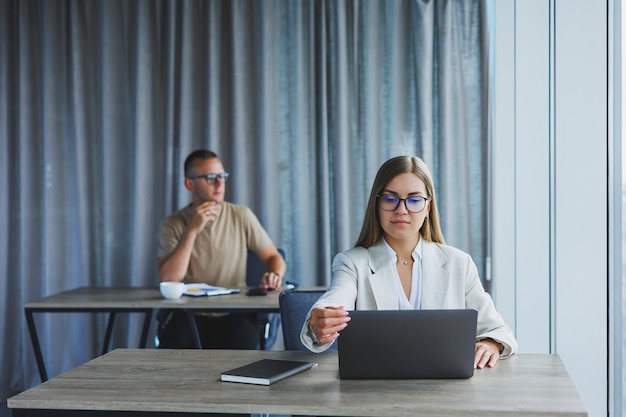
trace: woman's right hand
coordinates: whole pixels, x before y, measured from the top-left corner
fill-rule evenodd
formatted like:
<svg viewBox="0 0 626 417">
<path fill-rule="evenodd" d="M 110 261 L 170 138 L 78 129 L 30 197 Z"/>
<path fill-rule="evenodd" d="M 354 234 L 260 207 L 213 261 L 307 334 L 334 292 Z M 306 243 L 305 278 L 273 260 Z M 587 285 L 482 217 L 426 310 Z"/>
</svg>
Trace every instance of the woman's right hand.
<svg viewBox="0 0 626 417">
<path fill-rule="evenodd" d="M 335 307 L 328 306 L 323 308 L 316 308 L 312 310 L 309 322 L 309 325 L 321 345 L 333 342 L 339 336 L 339 332 L 345 328 L 350 320 L 349 313 L 345 310 L 343 306 Z"/>
</svg>

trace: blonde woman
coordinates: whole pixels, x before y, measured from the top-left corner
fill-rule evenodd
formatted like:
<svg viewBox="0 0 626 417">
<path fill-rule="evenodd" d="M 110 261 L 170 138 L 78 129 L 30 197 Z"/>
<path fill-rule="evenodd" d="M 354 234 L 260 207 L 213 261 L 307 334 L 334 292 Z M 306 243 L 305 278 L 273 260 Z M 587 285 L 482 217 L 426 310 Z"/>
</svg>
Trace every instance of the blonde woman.
<svg viewBox="0 0 626 417">
<path fill-rule="evenodd" d="M 512 332 L 495 308 L 491 298 L 483 289 L 475 264 L 468 254 L 445 244 L 440 225 L 432 176 L 424 162 L 419 157 L 399 156 L 386 161 L 379 169 L 372 187 L 361 232 L 355 247 L 337 255 L 333 261 L 331 286 L 310 310 L 301 332 L 301 341 L 311 352 L 322 352 L 328 349 L 350 321 L 349 310 L 446 309 L 474 309 L 478 311 L 474 368 L 493 367 L 500 358 L 505 358 L 517 352 L 517 343 Z"/>
</svg>

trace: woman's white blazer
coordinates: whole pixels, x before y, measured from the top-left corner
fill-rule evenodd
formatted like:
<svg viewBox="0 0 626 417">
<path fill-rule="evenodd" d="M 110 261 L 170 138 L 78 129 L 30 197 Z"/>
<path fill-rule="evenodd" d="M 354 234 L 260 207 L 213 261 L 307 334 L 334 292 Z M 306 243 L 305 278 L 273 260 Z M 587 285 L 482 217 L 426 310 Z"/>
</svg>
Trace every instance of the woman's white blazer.
<svg viewBox="0 0 626 417">
<path fill-rule="evenodd" d="M 453 247 L 436 243 L 422 241 L 422 276 L 421 309 L 474 309 L 478 311 L 477 328 L 477 340 L 490 338 L 502 343 L 504 347 L 501 358 L 507 357 L 517 352 L 517 343 L 511 330 L 496 310 L 490 295 L 485 292 L 478 275 L 477 269 L 469 254 Z M 398 294 L 389 254 L 382 239 L 370 248 L 356 247 L 336 255 L 333 261 L 331 285 L 325 294 L 310 309 L 327 306 L 343 306 L 347 310 L 398 310 Z M 324 352 L 331 344 L 315 345 L 309 334 L 308 327 L 310 310 L 301 331 L 301 341 L 312 352 Z"/>
</svg>

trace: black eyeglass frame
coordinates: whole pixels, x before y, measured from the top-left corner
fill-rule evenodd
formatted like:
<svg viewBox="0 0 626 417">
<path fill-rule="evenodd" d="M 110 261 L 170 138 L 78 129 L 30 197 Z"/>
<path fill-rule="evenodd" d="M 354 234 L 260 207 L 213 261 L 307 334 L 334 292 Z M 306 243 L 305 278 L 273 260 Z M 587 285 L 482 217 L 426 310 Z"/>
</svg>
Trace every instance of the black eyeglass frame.
<svg viewBox="0 0 626 417">
<path fill-rule="evenodd" d="M 378 207 L 385 211 L 391 212 L 397 210 L 401 202 L 404 202 L 405 207 L 408 212 L 413 213 L 418 213 L 422 212 L 425 208 L 428 201 L 432 198 L 421 196 L 410 196 L 404 199 L 392 194 L 379 194 L 376 196 L 378 204 Z M 414 211 L 408 208 L 407 201 L 412 198 L 418 198 L 424 200 L 424 205 L 422 209 L 418 211 Z M 388 197 L 392 197 L 398 200 L 394 208 L 389 210 L 381 207 L 380 203 L 381 197 Z"/>
<path fill-rule="evenodd" d="M 229 178 L 230 174 L 227 172 L 222 172 L 224 173 L 216 174 L 213 173 L 200 175 L 190 176 L 186 178 L 191 179 L 198 179 L 202 178 L 205 179 L 208 184 L 215 184 L 218 178 L 222 180 L 223 182 L 227 182 Z"/>
</svg>

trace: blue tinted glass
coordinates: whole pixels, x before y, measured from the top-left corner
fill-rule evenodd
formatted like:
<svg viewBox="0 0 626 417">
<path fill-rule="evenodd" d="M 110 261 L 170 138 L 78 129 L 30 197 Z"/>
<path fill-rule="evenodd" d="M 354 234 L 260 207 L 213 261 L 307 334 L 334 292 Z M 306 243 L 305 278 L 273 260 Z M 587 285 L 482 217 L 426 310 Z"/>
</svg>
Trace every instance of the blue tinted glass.
<svg viewBox="0 0 626 417">
<path fill-rule="evenodd" d="M 381 198 L 382 202 L 395 205 L 397 204 L 399 200 L 398 197 L 391 195 L 382 195 Z"/>
<path fill-rule="evenodd" d="M 422 210 L 424 207 L 425 199 L 421 197 L 415 196 L 411 197 L 406 198 L 406 206 L 407 210 L 414 212 L 418 212 Z"/>
<path fill-rule="evenodd" d="M 424 199 L 421 197 L 408 197 L 406 200 L 408 205 L 419 205 L 423 203 Z"/>
</svg>

